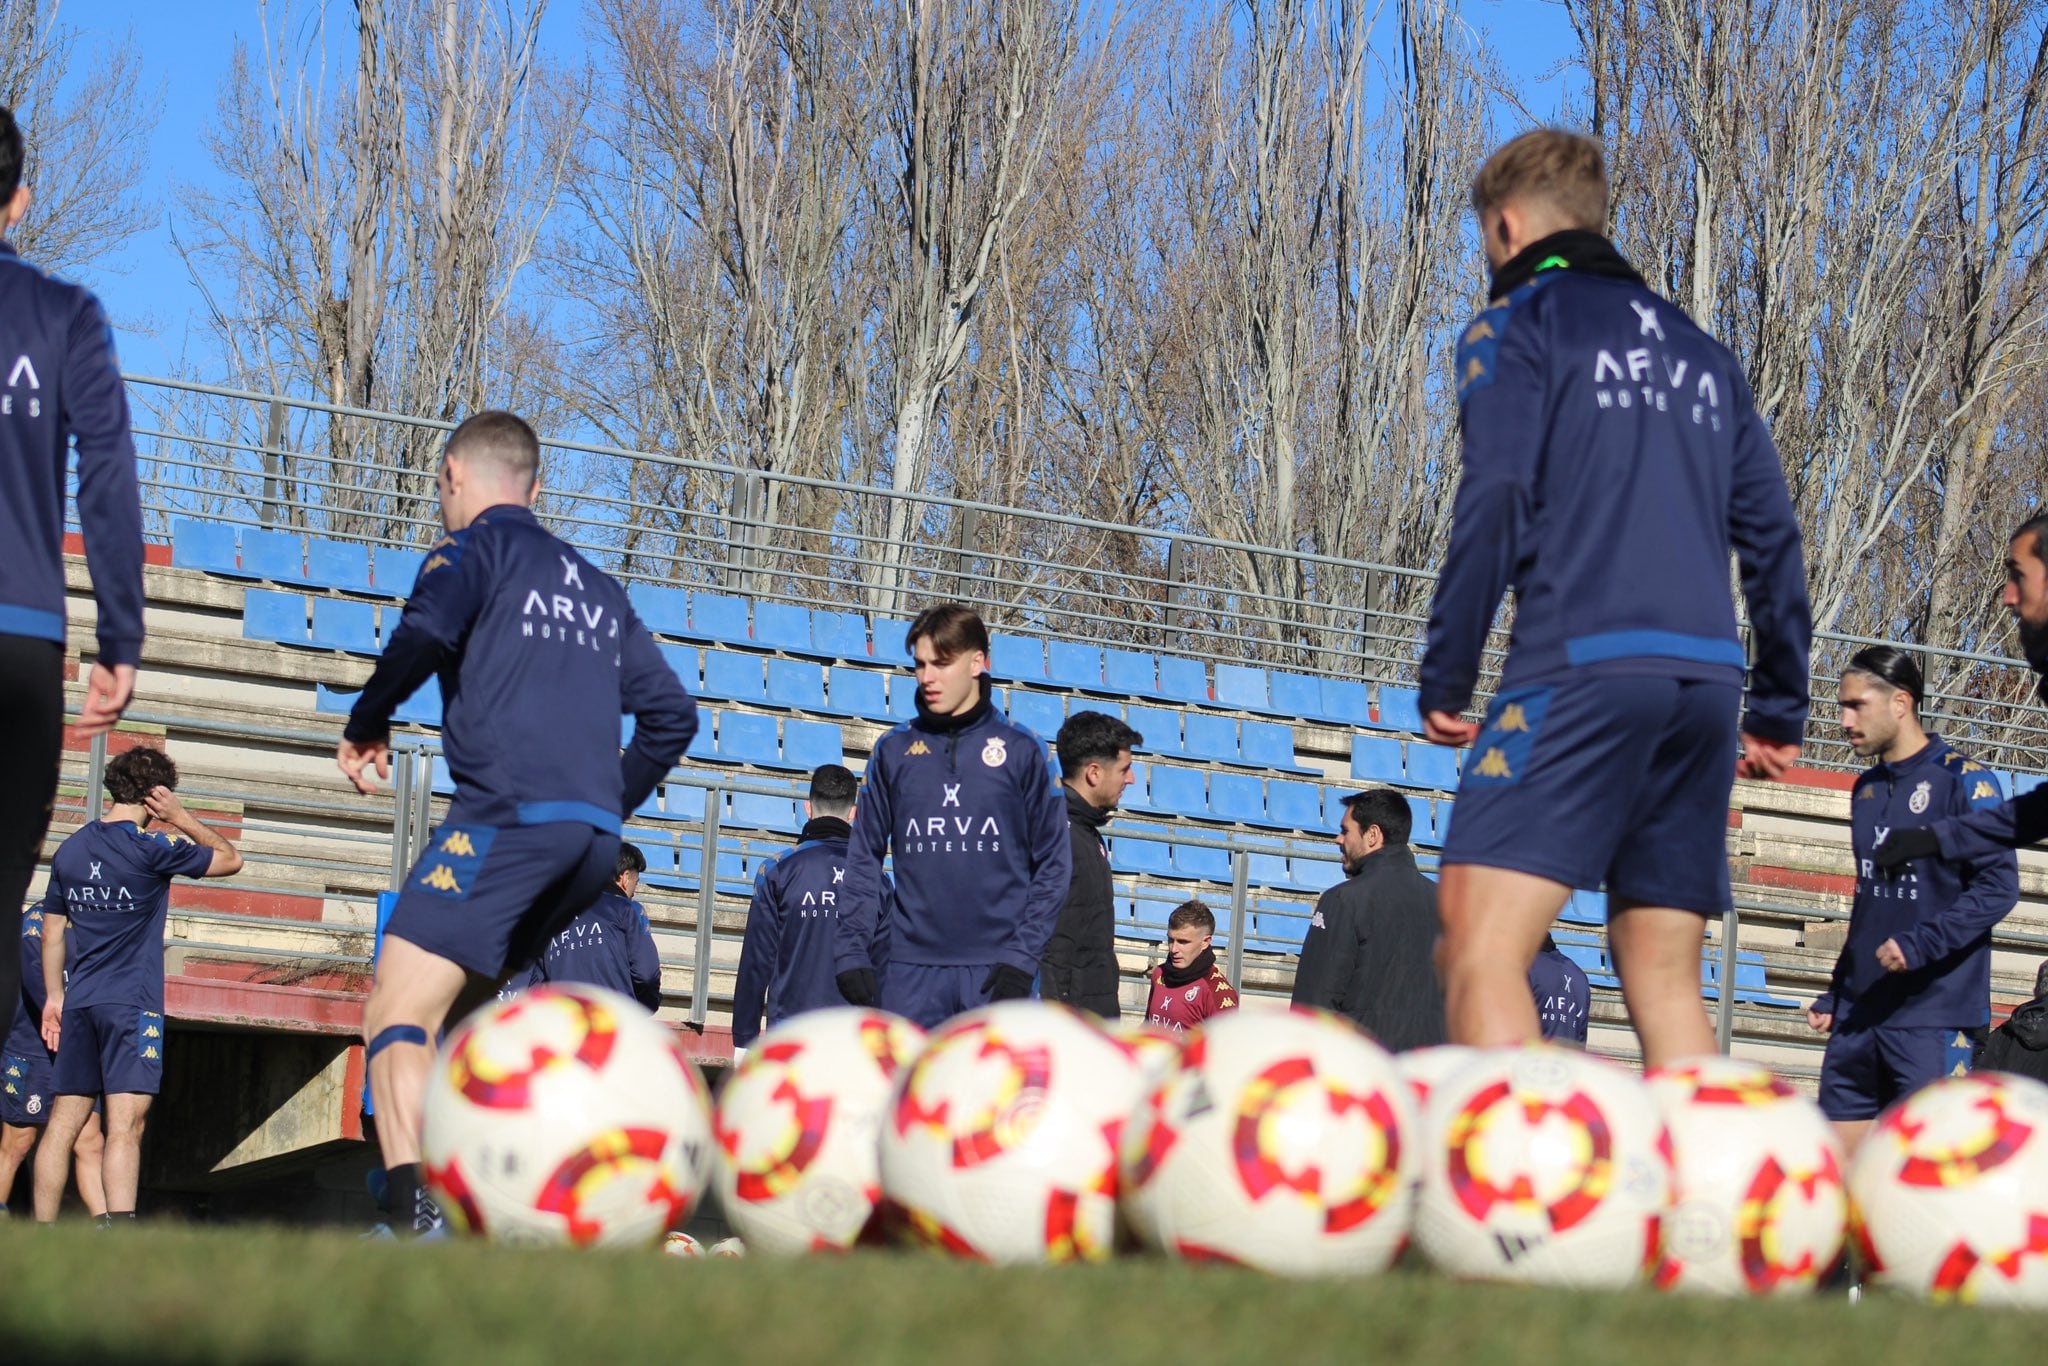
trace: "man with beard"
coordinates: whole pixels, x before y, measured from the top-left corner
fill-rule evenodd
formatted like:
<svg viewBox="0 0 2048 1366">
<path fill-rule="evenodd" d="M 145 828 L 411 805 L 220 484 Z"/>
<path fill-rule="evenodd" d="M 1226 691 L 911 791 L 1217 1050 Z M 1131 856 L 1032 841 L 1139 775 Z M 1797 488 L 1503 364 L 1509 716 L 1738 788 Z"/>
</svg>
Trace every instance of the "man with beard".
<svg viewBox="0 0 2048 1366">
<path fill-rule="evenodd" d="M 1070 888 L 1039 967 L 1043 999 L 1061 1002 L 1112 1020 L 1120 1017 L 1119 970 L 1115 946 L 1114 888 L 1102 828 L 1116 812 L 1122 794 L 1133 782 L 1132 749 L 1144 742 L 1141 734 L 1116 717 L 1088 709 L 1071 714 L 1059 730 L 1056 745 L 1069 824 L 1072 868 Z"/>
</svg>

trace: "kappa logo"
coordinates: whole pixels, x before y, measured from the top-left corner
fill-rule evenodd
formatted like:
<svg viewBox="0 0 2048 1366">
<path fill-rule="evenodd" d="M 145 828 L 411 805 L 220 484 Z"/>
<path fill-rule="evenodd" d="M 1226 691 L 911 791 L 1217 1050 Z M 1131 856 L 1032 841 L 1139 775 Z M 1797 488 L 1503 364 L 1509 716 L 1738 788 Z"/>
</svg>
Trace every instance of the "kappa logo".
<svg viewBox="0 0 2048 1366">
<path fill-rule="evenodd" d="M 1530 729 L 1523 706 L 1519 704 L 1508 704 L 1503 710 L 1495 728 L 1502 733 L 1528 733 Z"/>
<path fill-rule="evenodd" d="M 1931 798 L 1931 782 L 1924 780 L 1917 784 L 1908 801 L 1909 810 L 1915 814 L 1924 813 L 1928 808 Z"/>
<path fill-rule="evenodd" d="M 422 884 L 439 891 L 450 893 L 460 893 L 462 889 L 451 870 L 444 864 L 438 864 L 421 878 Z"/>
<path fill-rule="evenodd" d="M 1513 778 L 1513 773 L 1503 751 L 1497 747 L 1490 747 L 1481 758 L 1475 770 L 1480 776 L 1499 779 Z"/>
<path fill-rule="evenodd" d="M 438 569 L 447 567 L 452 563 L 445 555 L 434 552 L 422 566 L 422 573 L 427 573 Z"/>
<path fill-rule="evenodd" d="M 148 1046 L 143 1049 L 140 1056 L 145 1060 L 158 1060 L 160 1056 L 159 1051 L 155 1046 Z"/>
<path fill-rule="evenodd" d="M 1998 794 L 1993 784 L 1987 780 L 1979 780 L 1975 785 L 1972 792 L 1972 800 L 1996 799 Z"/>
<path fill-rule="evenodd" d="M 1462 343 L 1469 345 L 1484 340 L 1494 339 L 1498 335 L 1487 317 L 1482 316 L 1463 334 Z"/>
<path fill-rule="evenodd" d="M 992 738 L 987 741 L 981 755 L 981 761 L 987 766 L 993 768 L 1001 767 L 1006 761 L 1007 751 L 1005 742 L 999 738 Z"/>
<path fill-rule="evenodd" d="M 906 751 L 907 756 L 919 756 L 928 755 L 931 751 L 921 738 L 913 741 Z"/>
<path fill-rule="evenodd" d="M 157 1038 L 161 1037 L 161 1031 L 158 1026 L 151 1024 L 144 1027 L 143 1034 L 145 1038 Z"/>
<path fill-rule="evenodd" d="M 1484 376 L 1486 372 L 1484 362 L 1475 355 L 1467 364 L 1463 377 L 1463 383 L 1469 384 Z"/>
<path fill-rule="evenodd" d="M 1327 928 L 1324 918 L 1319 908 L 1312 913 L 1309 922 L 1310 927 L 1320 929 Z"/>
<path fill-rule="evenodd" d="M 453 830 L 445 836 L 440 846 L 441 851 L 459 857 L 475 857 L 475 850 L 467 832 L 460 830 Z"/>
<path fill-rule="evenodd" d="M 1877 790 L 1874 784 L 1863 788 L 1858 794 L 1858 800 L 1864 800 L 1874 798 L 1877 794 Z"/>
</svg>

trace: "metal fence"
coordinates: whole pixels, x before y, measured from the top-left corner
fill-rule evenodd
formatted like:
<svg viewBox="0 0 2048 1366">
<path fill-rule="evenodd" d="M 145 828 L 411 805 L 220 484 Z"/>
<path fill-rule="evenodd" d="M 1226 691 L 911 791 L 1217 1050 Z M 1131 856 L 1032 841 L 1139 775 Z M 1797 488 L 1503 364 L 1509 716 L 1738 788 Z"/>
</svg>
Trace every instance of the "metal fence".
<svg viewBox="0 0 2048 1366">
<path fill-rule="evenodd" d="M 1434 573 L 1075 516 L 1053 509 L 1007 507 L 591 444 L 549 442 L 541 515 L 594 561 L 624 579 L 714 589 L 766 601 L 865 611 L 875 619 L 878 654 L 895 649 L 892 624 L 935 597 L 968 601 L 1000 630 L 1405 686 L 1415 681 Z M 416 549 L 438 532 L 432 470 L 450 423 L 160 378 L 130 377 L 149 531 L 163 537 L 177 517 L 190 516 Z M 1930 690 L 1923 709 L 1929 724 L 1988 764 L 2015 772 L 2048 772 L 2048 718 L 2033 701 L 2032 678 L 2022 662 L 1998 656 L 1932 649 L 1921 652 Z M 1814 643 L 1815 708 L 1808 762 L 1844 768 L 1856 763 L 1834 730 L 1831 682 L 1864 639 L 1823 632 Z M 1482 663 L 1481 698 L 1490 695 L 1505 644 L 1505 616 Z"/>
</svg>

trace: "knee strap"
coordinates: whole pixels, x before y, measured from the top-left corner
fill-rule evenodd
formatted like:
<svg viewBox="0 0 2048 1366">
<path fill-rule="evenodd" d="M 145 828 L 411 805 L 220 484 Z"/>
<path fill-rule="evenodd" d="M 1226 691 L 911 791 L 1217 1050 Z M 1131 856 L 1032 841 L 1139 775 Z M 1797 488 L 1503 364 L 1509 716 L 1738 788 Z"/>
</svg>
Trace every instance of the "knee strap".
<svg viewBox="0 0 2048 1366">
<path fill-rule="evenodd" d="M 390 1025 L 368 1042 L 365 1061 L 372 1060 L 383 1050 L 395 1044 L 410 1044 L 425 1047 L 430 1046 L 427 1032 L 420 1026 L 408 1024 Z"/>
</svg>

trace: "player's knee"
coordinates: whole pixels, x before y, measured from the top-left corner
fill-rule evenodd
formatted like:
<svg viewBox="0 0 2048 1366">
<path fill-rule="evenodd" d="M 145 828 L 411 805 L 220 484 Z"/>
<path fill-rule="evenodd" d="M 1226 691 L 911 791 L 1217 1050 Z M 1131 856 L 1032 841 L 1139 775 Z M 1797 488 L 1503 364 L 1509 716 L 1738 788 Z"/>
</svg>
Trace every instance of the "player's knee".
<svg viewBox="0 0 2048 1366">
<path fill-rule="evenodd" d="M 17 1159 L 27 1152 L 34 1143 L 37 1131 L 31 1127 L 6 1126 L 0 1129 L 0 1153 L 12 1158 Z"/>
</svg>

